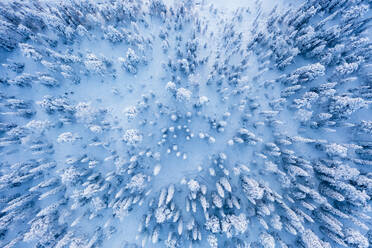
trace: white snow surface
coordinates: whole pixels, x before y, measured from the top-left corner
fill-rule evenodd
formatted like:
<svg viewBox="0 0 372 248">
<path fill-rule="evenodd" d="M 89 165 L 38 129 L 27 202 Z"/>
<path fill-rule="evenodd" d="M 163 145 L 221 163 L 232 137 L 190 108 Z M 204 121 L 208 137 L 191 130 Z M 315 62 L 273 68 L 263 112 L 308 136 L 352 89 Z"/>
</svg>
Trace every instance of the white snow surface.
<svg viewBox="0 0 372 248">
<path fill-rule="evenodd" d="M 369 40 L 370 0 L 339 1 L 291 0 L 223 1 L 125 0 L 21 1 L 15 0 L 0 2 L 0 195 L 0 247 L 284 247 L 354 247 L 367 248 L 372 245 L 371 199 L 372 195 L 372 99 L 371 72 L 372 47 Z"/>
</svg>

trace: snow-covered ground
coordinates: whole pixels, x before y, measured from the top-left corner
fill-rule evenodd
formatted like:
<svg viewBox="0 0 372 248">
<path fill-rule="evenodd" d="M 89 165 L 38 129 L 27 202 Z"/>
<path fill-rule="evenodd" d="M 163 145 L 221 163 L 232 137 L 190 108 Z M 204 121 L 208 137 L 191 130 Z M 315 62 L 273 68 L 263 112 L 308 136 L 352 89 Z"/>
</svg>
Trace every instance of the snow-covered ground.
<svg viewBox="0 0 372 248">
<path fill-rule="evenodd" d="M 292 247 L 350 247 L 367 248 L 372 245 L 371 197 L 372 193 L 372 112 L 370 20 L 370 0 L 344 0 L 212 1 L 136 0 L 8 1 L 0 2 L 0 169 L 0 247 Z"/>
</svg>

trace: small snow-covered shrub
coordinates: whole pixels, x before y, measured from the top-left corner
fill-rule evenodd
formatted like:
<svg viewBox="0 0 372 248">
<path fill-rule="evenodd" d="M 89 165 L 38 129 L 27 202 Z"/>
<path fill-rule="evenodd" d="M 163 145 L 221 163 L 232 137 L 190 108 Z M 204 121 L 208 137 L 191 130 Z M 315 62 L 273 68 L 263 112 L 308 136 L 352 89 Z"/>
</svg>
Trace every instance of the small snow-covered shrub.
<svg viewBox="0 0 372 248">
<path fill-rule="evenodd" d="M 132 145 L 136 144 L 141 142 L 143 138 L 142 136 L 137 129 L 130 129 L 126 130 L 124 135 L 123 138 L 123 139 L 127 144 Z"/>
</svg>

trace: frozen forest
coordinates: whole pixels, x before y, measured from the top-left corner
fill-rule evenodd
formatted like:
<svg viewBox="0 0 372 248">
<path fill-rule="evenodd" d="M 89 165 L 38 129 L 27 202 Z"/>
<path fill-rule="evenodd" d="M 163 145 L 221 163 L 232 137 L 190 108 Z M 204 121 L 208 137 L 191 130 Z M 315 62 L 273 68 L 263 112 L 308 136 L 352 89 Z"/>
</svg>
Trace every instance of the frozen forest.
<svg viewBox="0 0 372 248">
<path fill-rule="evenodd" d="M 372 0 L 1 0 L 0 5 L 0 247 L 7 248 L 137 248 L 142 247 L 219 248 L 372 248 L 372 58 Z"/>
</svg>

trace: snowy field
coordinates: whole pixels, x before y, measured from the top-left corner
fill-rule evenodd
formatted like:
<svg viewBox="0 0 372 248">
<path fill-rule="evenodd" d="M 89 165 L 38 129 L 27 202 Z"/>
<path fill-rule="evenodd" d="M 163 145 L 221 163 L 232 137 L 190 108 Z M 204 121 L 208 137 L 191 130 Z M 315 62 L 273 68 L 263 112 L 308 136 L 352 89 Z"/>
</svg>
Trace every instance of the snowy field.
<svg viewBox="0 0 372 248">
<path fill-rule="evenodd" d="M 372 247 L 372 85 L 371 0 L 98 0 L 7 0 L 0 2 L 0 247 L 75 248 L 101 247 L 118 248 L 155 247 L 291 248 Z"/>
</svg>

